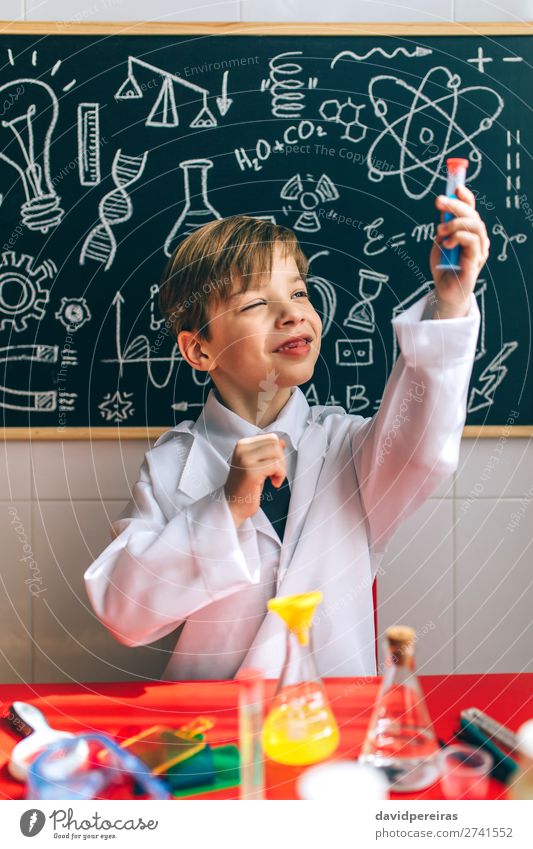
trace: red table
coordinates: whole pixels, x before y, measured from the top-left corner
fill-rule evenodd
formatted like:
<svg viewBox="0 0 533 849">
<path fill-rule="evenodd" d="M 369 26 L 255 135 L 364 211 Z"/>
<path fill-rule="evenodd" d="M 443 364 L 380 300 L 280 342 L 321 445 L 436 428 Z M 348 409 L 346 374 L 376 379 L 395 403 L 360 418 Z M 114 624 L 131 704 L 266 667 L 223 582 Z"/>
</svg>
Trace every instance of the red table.
<svg viewBox="0 0 533 849">
<path fill-rule="evenodd" d="M 110 734 L 131 733 L 157 723 L 163 723 L 178 727 L 200 713 L 215 718 L 216 724 L 206 738 L 212 744 L 237 742 L 237 710 L 238 684 L 234 682 L 174 682 L 136 683 L 109 683 L 0 685 L 0 714 L 6 716 L 12 701 L 19 700 L 31 702 L 42 710 L 54 728 L 80 732 L 99 730 Z M 437 734 L 448 743 L 457 727 L 459 711 L 475 705 L 514 730 L 533 715 L 533 674 L 420 676 Z M 334 757 L 355 758 L 359 754 L 379 684 L 379 678 L 337 679 L 326 680 L 327 689 L 341 732 L 341 744 Z M 295 780 L 303 769 L 282 766 L 267 762 L 267 796 L 271 799 L 296 799 Z M 10 777 L 6 764 L 16 739 L 0 724 L 0 799 L 23 799 L 23 786 Z M 441 786 L 437 783 L 422 793 L 393 795 L 392 798 L 442 799 Z M 490 799 L 506 799 L 505 786 L 491 780 Z M 238 799 L 238 787 L 211 794 L 206 798 Z M 275 682 L 268 681 L 267 696 L 272 694 Z"/>
</svg>

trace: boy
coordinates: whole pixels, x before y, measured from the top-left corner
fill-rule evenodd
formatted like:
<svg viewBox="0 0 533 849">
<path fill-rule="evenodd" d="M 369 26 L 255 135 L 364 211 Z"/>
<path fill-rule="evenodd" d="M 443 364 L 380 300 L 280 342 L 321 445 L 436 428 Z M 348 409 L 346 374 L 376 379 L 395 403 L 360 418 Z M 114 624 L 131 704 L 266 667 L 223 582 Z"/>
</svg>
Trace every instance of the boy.
<svg viewBox="0 0 533 849">
<path fill-rule="evenodd" d="M 392 321 L 401 351 L 387 383 L 379 410 L 371 419 L 349 414 L 340 406 L 309 406 L 299 385 L 311 379 L 320 348 L 321 320 L 309 301 L 305 281 L 307 263 L 292 230 L 243 215 L 210 222 L 188 236 L 173 253 L 160 288 L 160 306 L 189 366 L 209 373 L 214 385 L 196 422 L 186 421 L 164 434 L 146 454 L 130 504 L 112 527 L 115 538 L 85 573 L 86 589 L 97 616 L 119 641 L 131 647 L 151 643 L 179 627 L 176 646 L 165 671 L 166 680 L 232 679 L 241 666 L 259 666 L 267 677 L 278 677 L 284 653 L 285 630 L 280 618 L 266 611 L 268 598 L 320 589 L 325 597 L 313 624 L 314 651 L 321 676 L 375 675 L 372 583 L 390 535 L 456 468 L 480 317 L 473 290 L 490 244 L 470 190 L 461 187 L 458 199 L 437 197 L 436 206 L 457 216 L 437 231 L 447 247 L 462 245 L 460 272 L 437 270 L 441 250 L 434 243 L 430 258 L 435 290 Z M 282 515 L 275 516 L 277 490 L 284 515 L 290 502 L 285 530 Z"/>
</svg>

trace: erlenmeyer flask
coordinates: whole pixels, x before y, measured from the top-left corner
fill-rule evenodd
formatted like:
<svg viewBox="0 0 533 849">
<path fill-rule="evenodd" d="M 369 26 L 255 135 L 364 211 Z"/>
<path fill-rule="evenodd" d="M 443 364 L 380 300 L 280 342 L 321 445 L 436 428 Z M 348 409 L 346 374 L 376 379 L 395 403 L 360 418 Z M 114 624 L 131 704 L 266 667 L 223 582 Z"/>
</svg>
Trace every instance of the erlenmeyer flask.
<svg viewBox="0 0 533 849">
<path fill-rule="evenodd" d="M 185 206 L 168 235 L 164 246 L 165 254 L 170 257 L 175 248 L 183 238 L 212 219 L 221 219 L 221 215 L 208 200 L 207 187 L 207 173 L 214 163 L 209 159 L 193 159 L 180 162 L 180 167 L 183 171 L 184 177 Z"/>
<path fill-rule="evenodd" d="M 439 771 L 436 755 L 439 750 L 435 734 L 420 685 L 415 671 L 414 656 L 415 631 L 410 627 L 394 626 L 386 630 L 387 652 L 383 679 L 370 722 L 360 758 L 362 763 L 370 763 L 384 771 L 393 789 L 399 792 L 409 792 L 419 790 L 428 786 L 438 779 Z"/>
<path fill-rule="evenodd" d="M 287 625 L 286 653 L 282 671 L 270 710 L 263 725 L 262 744 L 264 752 L 271 760 L 287 765 L 305 765 L 322 761 L 335 751 L 339 743 L 339 733 L 337 724 L 330 707 L 323 683 L 318 674 L 313 656 L 310 635 L 310 627 L 317 604 L 322 600 L 322 593 L 317 591 L 305 594 L 269 599 L 268 608 L 279 615 Z"/>
</svg>

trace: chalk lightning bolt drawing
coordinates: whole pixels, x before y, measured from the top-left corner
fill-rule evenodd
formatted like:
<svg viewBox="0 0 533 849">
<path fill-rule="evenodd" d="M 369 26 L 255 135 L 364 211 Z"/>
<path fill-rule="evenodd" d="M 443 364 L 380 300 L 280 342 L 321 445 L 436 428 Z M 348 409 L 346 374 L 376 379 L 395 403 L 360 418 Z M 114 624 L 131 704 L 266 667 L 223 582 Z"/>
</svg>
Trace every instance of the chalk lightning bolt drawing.
<svg viewBox="0 0 533 849">
<path fill-rule="evenodd" d="M 496 390 L 500 385 L 508 373 L 508 369 L 503 363 L 518 347 L 518 342 L 512 341 L 504 344 L 501 350 L 485 368 L 479 377 L 478 382 L 479 388 L 473 387 L 469 398 L 468 407 L 468 413 L 475 412 L 484 408 L 490 408 L 494 402 L 494 397 Z"/>
<path fill-rule="evenodd" d="M 130 220 L 133 210 L 133 205 L 130 197 L 126 190 L 142 176 L 146 162 L 148 151 L 138 156 L 129 156 L 124 154 L 118 149 L 113 160 L 111 172 L 116 188 L 107 193 L 100 201 L 98 207 L 98 212 L 101 223 L 94 226 L 86 237 L 80 253 L 80 264 L 84 265 L 86 258 L 105 263 L 104 270 L 108 270 L 113 262 L 117 248 L 117 243 L 111 226 Z"/>
<path fill-rule="evenodd" d="M 461 78 L 442 65 L 433 68 L 425 75 L 418 88 L 395 76 L 381 75 L 372 79 L 369 85 L 369 95 L 375 114 L 385 126 L 370 146 L 367 156 L 368 178 L 377 182 L 386 177 L 399 176 L 406 195 L 414 199 L 422 198 L 432 191 L 437 179 L 445 180 L 445 159 L 457 152 L 465 155 L 466 149 L 471 163 L 469 182 L 478 177 L 482 164 L 482 154 L 473 139 L 491 128 L 504 108 L 503 98 L 489 87 L 476 85 L 461 88 Z M 421 143 L 428 155 L 421 154 Z M 399 153 L 398 167 L 391 167 L 392 163 L 398 160 Z M 435 96 L 440 91 L 446 92 L 441 97 Z M 470 107 L 473 101 L 477 107 L 476 111 Z M 467 124 L 471 124 L 470 129 L 463 129 Z M 485 116 L 479 121 L 479 113 Z"/>
</svg>

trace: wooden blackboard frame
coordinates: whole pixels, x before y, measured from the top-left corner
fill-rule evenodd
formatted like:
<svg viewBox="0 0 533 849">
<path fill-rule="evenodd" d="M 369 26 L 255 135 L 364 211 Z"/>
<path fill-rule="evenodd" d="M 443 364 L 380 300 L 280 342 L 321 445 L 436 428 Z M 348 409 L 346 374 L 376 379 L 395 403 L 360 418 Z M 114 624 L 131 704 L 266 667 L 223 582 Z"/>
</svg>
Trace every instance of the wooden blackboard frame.
<svg viewBox="0 0 533 849">
<path fill-rule="evenodd" d="M 92 22 L 42 21 L 22 22 L 0 21 L 0 33 L 18 35 L 153 35 L 215 35 L 219 36 L 256 35 L 292 36 L 296 35 L 355 36 L 492 36 L 533 35 L 533 22 L 470 22 L 423 24 L 417 23 L 384 23 L 316 22 L 294 23 L 262 22 Z M 62 429 L 51 427 L 17 427 L 3 428 L 3 439 L 9 441 L 33 440 L 44 441 L 155 439 L 169 429 L 169 425 L 148 427 L 73 427 Z M 529 438 L 533 436 L 533 425 L 469 425 L 464 428 L 463 436 L 467 438 Z"/>
</svg>

